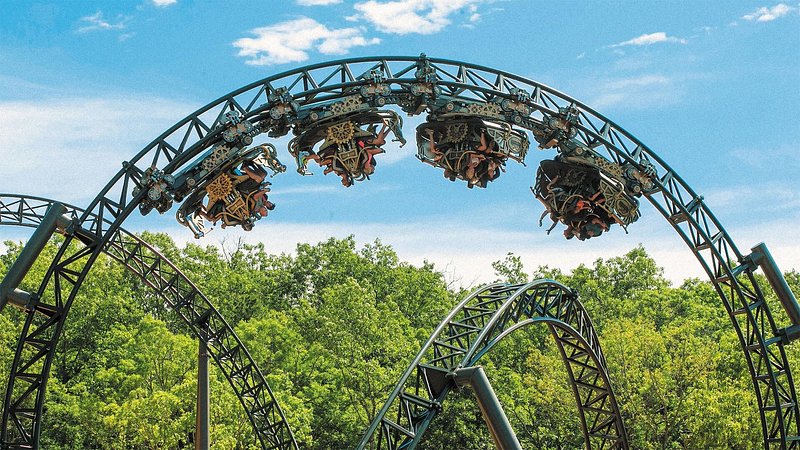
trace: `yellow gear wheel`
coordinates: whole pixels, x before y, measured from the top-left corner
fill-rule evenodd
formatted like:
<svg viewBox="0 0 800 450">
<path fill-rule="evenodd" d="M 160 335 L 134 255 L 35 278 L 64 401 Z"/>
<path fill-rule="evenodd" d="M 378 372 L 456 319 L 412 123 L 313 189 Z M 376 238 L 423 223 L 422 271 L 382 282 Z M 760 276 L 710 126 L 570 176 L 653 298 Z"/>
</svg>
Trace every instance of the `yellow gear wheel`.
<svg viewBox="0 0 800 450">
<path fill-rule="evenodd" d="M 328 142 L 340 145 L 350 141 L 354 135 L 355 127 L 353 123 L 348 121 L 328 127 L 326 134 L 326 139 Z"/>
<path fill-rule="evenodd" d="M 455 123 L 447 126 L 446 131 L 445 138 L 443 142 L 450 143 L 458 143 L 463 141 L 467 135 L 468 131 L 468 127 L 466 123 Z"/>
<path fill-rule="evenodd" d="M 484 103 L 482 104 L 471 104 L 467 107 L 468 113 L 479 115 L 493 117 L 501 117 L 499 105 L 491 103 Z"/>
<path fill-rule="evenodd" d="M 361 101 L 362 102 L 360 98 L 355 96 L 350 96 L 352 97 L 347 97 L 344 101 L 345 110 L 348 112 L 357 110 L 361 105 Z"/>
<path fill-rule="evenodd" d="M 331 105 L 331 110 L 334 115 L 338 115 L 347 113 L 352 112 L 358 110 L 361 106 L 362 101 L 359 97 L 355 96 L 350 96 L 339 102 L 337 102 Z"/>
<path fill-rule="evenodd" d="M 225 160 L 230 149 L 227 145 L 220 145 L 214 149 L 212 153 L 203 161 L 203 168 L 208 171 L 211 171 Z"/>
<path fill-rule="evenodd" d="M 602 158 L 595 158 L 595 163 L 600 169 L 605 171 L 617 179 L 622 180 L 622 168 L 618 165 L 610 162 Z"/>
<path fill-rule="evenodd" d="M 209 199 L 209 204 L 213 204 L 220 200 L 224 200 L 233 190 L 233 184 L 231 179 L 228 175 L 223 173 L 207 185 L 206 189 Z"/>
</svg>

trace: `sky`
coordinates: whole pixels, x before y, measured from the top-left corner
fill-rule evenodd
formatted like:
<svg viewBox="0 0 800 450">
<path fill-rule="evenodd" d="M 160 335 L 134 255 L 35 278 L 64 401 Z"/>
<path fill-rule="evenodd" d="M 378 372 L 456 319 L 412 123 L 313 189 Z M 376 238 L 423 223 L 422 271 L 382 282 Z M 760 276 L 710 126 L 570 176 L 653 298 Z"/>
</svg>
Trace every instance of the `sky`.
<svg viewBox="0 0 800 450">
<path fill-rule="evenodd" d="M 744 253 L 764 240 L 783 270 L 800 269 L 800 243 L 793 233 L 800 225 L 800 196 L 796 182 L 800 157 L 800 3 L 765 1 L 703 1 L 367 0 L 204 1 L 172 0 L 36 2 L 9 0 L 0 5 L 0 192 L 42 195 L 85 207 L 122 165 L 157 136 L 196 109 L 248 83 L 300 66 L 349 57 L 381 55 L 427 55 L 479 64 L 514 73 L 550 86 L 587 104 L 632 133 L 669 163 L 704 199 Z M 585 241 L 565 240 L 558 229 L 549 235 L 537 224 L 544 207 L 529 193 L 539 161 L 555 154 L 531 148 L 524 167 L 509 160 L 508 171 L 485 189 L 467 189 L 465 182 L 448 182 L 439 170 L 415 160 L 414 129 L 421 119 L 405 117 L 406 146 L 388 145 L 371 180 L 344 189 L 335 175 L 297 176 L 284 139 L 273 140 L 288 171 L 272 179 L 275 209 L 250 232 L 216 229 L 198 244 L 231 245 L 239 240 L 264 242 L 270 252 L 292 252 L 297 243 L 354 235 L 360 244 L 379 239 L 412 263 L 433 262 L 450 280 L 465 286 L 494 279 L 491 263 L 512 252 L 520 256 L 530 272 L 542 265 L 565 269 L 622 254 L 641 243 L 674 282 L 704 275 L 688 249 L 657 211 L 643 200 L 642 218 L 625 232 L 617 226 L 601 237 Z M 176 223 L 171 213 L 128 218 L 126 229 L 164 231 L 181 243 L 196 242 L 189 231 Z M 24 240 L 30 231 L 4 227 L 0 239 Z"/>
</svg>

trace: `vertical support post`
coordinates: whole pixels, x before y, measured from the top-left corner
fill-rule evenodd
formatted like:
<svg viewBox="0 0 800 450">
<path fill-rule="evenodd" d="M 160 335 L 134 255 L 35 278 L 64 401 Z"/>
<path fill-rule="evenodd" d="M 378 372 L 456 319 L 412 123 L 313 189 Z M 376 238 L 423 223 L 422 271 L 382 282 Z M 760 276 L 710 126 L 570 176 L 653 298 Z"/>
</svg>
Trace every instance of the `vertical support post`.
<svg viewBox="0 0 800 450">
<path fill-rule="evenodd" d="M 22 281 L 56 229 L 66 211 L 66 207 L 62 203 L 54 202 L 48 209 L 37 228 L 23 248 L 20 254 L 11 266 L 0 284 L 0 312 L 9 301 L 9 297 L 13 295 L 12 304 L 16 305 L 25 300 L 25 293 L 15 291 Z"/>
<path fill-rule="evenodd" d="M 210 450 L 210 417 L 209 392 L 208 351 L 205 331 L 201 331 L 201 335 L 199 339 L 198 364 L 197 395 L 196 427 L 195 440 L 195 450 Z"/>
<path fill-rule="evenodd" d="M 480 408 L 498 450 L 523 450 L 500 403 L 495 394 L 484 371 L 481 366 L 465 368 L 457 369 L 452 373 L 453 381 L 459 386 L 469 385 L 475 393 Z"/>
</svg>

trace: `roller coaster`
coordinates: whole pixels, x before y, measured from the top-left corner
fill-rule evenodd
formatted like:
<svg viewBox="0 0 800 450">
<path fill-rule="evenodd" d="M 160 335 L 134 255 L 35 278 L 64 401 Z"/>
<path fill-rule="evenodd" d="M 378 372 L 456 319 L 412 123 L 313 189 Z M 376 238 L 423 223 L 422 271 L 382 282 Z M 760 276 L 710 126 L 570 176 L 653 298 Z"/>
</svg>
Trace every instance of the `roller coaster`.
<svg viewBox="0 0 800 450">
<path fill-rule="evenodd" d="M 339 178 L 344 188 L 379 175 L 377 167 L 388 138 L 406 144 L 399 110 L 411 116 L 428 114 L 416 131 L 417 157 L 450 180 L 464 182 L 468 188 L 487 188 L 508 169 L 508 161 L 524 163 L 532 141 L 554 156 L 540 162 L 531 190 L 554 226 L 563 225 L 565 239 L 596 239 L 613 228 L 633 226 L 640 216 L 640 200 L 647 199 L 689 247 L 712 283 L 739 339 L 755 390 L 765 450 L 800 448 L 800 417 L 795 389 L 785 347 L 800 335 L 800 308 L 764 244 L 743 255 L 703 200 L 662 158 L 635 137 L 588 106 L 540 83 L 507 72 L 468 63 L 422 56 L 416 57 L 364 57 L 310 65 L 271 76 L 226 94 L 179 121 L 127 161 L 85 209 L 48 199 L 0 193 L 0 224 L 37 228 L 0 284 L 0 308 L 8 304 L 23 310 L 25 318 L 6 388 L 0 438 L 2 449 L 34 449 L 39 447 L 46 387 L 56 347 L 72 304 L 94 262 L 102 252 L 121 263 L 162 299 L 164 308 L 186 324 L 228 380 L 246 412 L 262 449 L 299 449 L 276 398 L 244 345 L 205 295 L 171 262 L 140 238 L 121 227 L 131 213 L 169 212 L 177 202 L 176 220 L 200 239 L 216 225 L 250 230 L 280 205 L 269 198 L 270 187 L 286 169 L 273 143 L 254 144 L 254 140 L 294 134 L 288 149 L 301 175 L 308 175 L 312 162 Z M 478 361 L 507 335 L 535 322 L 547 325 L 568 372 L 587 449 L 627 449 L 630 445 L 593 324 L 573 290 L 549 279 L 520 285 L 494 284 L 477 289 L 450 312 L 416 355 L 363 435 L 357 449 L 414 449 L 455 387 L 472 387 L 498 449 L 520 448 Z M 56 232 L 65 236 L 35 292 L 24 292 L 17 287 L 51 236 Z M 779 329 L 753 273 L 761 267 L 793 325 Z"/>
</svg>

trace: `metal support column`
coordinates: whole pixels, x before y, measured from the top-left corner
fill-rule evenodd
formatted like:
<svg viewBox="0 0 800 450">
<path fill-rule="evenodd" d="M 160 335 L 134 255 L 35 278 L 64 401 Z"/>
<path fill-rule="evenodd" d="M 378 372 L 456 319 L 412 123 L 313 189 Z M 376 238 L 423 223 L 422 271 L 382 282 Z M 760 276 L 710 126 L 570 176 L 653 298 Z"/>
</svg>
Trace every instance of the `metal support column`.
<svg viewBox="0 0 800 450">
<path fill-rule="evenodd" d="M 800 337 L 800 307 L 783 274 L 778 267 L 767 247 L 763 242 L 750 249 L 753 251 L 747 258 L 762 269 L 766 278 L 793 324 L 781 331 L 789 342 Z"/>
<path fill-rule="evenodd" d="M 452 379 L 459 386 L 469 385 L 475 393 L 480 408 L 498 450 L 523 450 L 500 403 L 495 394 L 484 371 L 481 366 L 467 368 L 457 369 L 452 372 Z"/>
<path fill-rule="evenodd" d="M 208 362 L 209 358 L 207 344 L 205 340 L 205 332 L 199 340 L 198 363 L 197 396 L 196 426 L 195 441 L 195 450 L 209 450 L 210 446 L 210 419 L 209 396 L 209 381 Z"/>
<path fill-rule="evenodd" d="M 23 307 L 30 301 L 30 294 L 16 289 L 22 281 L 55 231 L 67 210 L 65 206 L 55 201 L 48 209 L 37 228 L 23 248 L 20 254 L 11 266 L 0 284 L 0 312 L 11 299 L 12 305 Z"/>
</svg>

